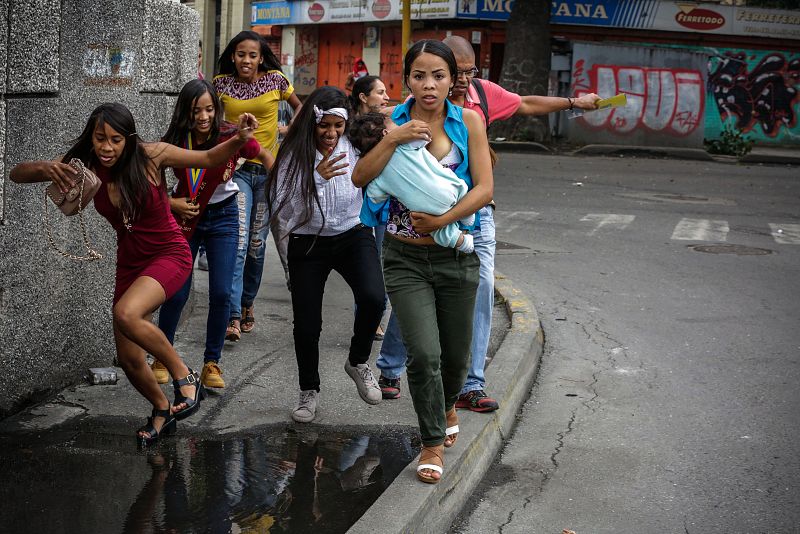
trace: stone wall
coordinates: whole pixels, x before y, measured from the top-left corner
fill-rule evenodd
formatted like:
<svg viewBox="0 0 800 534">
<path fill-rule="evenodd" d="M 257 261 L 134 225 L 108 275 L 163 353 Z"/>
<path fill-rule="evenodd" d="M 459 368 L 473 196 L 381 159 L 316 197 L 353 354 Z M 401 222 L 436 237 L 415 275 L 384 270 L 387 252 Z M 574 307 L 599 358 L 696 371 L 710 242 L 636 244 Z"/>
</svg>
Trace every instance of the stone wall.
<svg viewBox="0 0 800 534">
<path fill-rule="evenodd" d="M 185 82 L 195 77 L 199 19 L 195 11 L 171 0 L 121 0 L 117 2 L 98 2 L 94 0 L 66 0 L 57 3 L 41 0 L 0 0 L 0 374 L 0 418 L 81 378 L 87 367 L 112 365 L 115 355 L 111 322 L 111 306 L 115 260 L 115 237 L 112 228 L 91 208 L 86 212 L 90 239 L 105 258 L 99 262 L 81 263 L 64 259 L 49 249 L 42 222 L 44 184 L 18 185 L 6 179 L 9 170 L 20 161 L 50 158 L 63 154 L 84 127 L 91 110 L 102 102 L 117 101 L 129 107 L 136 119 L 138 133 L 146 140 L 157 140 L 166 129 L 177 92 Z M 72 251 L 81 251 L 80 228 L 77 218 L 68 219 L 50 209 L 55 241 Z"/>
</svg>

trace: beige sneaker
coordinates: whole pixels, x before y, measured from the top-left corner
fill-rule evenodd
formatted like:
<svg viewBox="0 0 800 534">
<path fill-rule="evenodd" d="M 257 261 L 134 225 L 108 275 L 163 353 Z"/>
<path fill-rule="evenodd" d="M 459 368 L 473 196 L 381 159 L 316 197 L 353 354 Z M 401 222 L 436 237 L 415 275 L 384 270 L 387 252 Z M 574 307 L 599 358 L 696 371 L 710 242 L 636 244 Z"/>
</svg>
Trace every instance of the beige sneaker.
<svg viewBox="0 0 800 534">
<path fill-rule="evenodd" d="M 170 375 L 168 371 L 164 365 L 158 360 L 153 360 L 155 361 L 151 364 L 151 368 L 158 384 L 167 384 L 170 380 Z"/>
<path fill-rule="evenodd" d="M 211 361 L 206 361 L 202 369 L 201 380 L 202 384 L 207 388 L 225 388 L 225 383 L 222 377 L 222 372 L 217 362 Z"/>
</svg>

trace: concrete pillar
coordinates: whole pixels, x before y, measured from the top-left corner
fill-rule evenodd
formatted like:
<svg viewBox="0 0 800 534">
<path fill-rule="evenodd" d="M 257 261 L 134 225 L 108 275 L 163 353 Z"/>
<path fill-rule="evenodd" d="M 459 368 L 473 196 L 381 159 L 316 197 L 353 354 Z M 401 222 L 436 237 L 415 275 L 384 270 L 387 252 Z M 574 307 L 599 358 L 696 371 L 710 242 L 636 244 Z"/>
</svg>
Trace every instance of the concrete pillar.
<svg viewBox="0 0 800 534">
<path fill-rule="evenodd" d="M 0 419 L 21 406 L 81 378 L 87 367 L 112 365 L 115 353 L 111 323 L 111 304 L 115 266 L 115 236 L 110 226 L 91 208 L 86 211 L 89 238 L 105 259 L 95 263 L 77 263 L 50 252 L 42 225 L 44 183 L 20 185 L 4 180 L 10 167 L 23 160 L 55 158 L 64 153 L 85 126 L 91 110 L 102 102 L 117 101 L 128 105 L 136 120 L 138 133 L 146 140 L 156 141 L 166 130 L 176 95 L 185 81 L 195 77 L 199 18 L 196 12 L 170 0 L 132 0 L 124 2 L 98 2 L 94 0 L 65 0 L 56 3 L 39 0 L 0 0 L 0 210 L 0 302 L 0 363 L 5 377 L 0 383 Z M 80 226 L 76 217 L 68 219 L 51 210 L 54 239 L 68 250 L 81 251 Z"/>
</svg>

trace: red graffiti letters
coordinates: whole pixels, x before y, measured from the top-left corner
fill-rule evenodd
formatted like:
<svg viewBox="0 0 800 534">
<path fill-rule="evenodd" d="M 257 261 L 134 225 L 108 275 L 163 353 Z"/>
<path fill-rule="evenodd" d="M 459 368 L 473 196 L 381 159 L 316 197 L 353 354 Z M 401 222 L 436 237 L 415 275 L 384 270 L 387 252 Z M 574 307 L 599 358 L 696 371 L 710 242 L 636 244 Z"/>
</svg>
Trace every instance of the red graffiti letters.
<svg viewBox="0 0 800 534">
<path fill-rule="evenodd" d="M 639 128 L 677 136 L 686 136 L 696 130 L 703 118 L 705 94 L 701 72 L 693 70 L 602 65 L 593 65 L 588 73 L 590 84 L 586 83 L 583 60 L 578 60 L 573 71 L 573 87 L 577 95 L 593 92 L 605 97 L 623 93 L 627 95 L 627 106 L 588 113 L 580 118 L 591 127 L 624 134 Z"/>
</svg>

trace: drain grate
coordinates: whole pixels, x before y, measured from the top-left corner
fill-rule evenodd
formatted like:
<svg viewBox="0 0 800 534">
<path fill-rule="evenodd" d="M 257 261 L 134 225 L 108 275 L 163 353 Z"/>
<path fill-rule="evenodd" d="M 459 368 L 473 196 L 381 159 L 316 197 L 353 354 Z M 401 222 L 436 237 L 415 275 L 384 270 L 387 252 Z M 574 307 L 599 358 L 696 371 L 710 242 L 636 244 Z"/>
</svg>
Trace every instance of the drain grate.
<svg viewBox="0 0 800 534">
<path fill-rule="evenodd" d="M 723 245 L 692 245 L 688 246 L 695 251 L 714 254 L 730 254 L 746 256 L 761 255 L 768 255 L 772 253 L 772 251 L 768 249 L 731 244 L 725 244 Z"/>
</svg>

